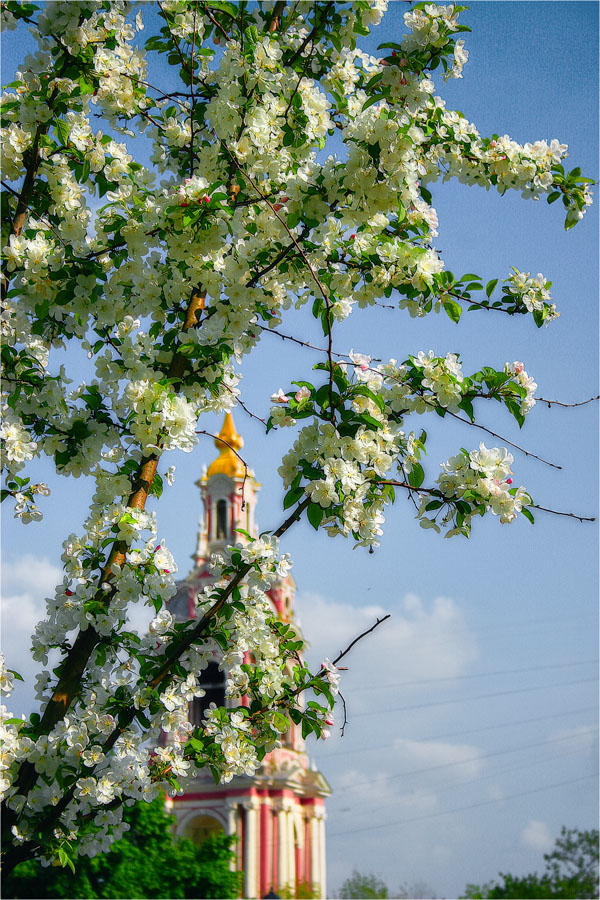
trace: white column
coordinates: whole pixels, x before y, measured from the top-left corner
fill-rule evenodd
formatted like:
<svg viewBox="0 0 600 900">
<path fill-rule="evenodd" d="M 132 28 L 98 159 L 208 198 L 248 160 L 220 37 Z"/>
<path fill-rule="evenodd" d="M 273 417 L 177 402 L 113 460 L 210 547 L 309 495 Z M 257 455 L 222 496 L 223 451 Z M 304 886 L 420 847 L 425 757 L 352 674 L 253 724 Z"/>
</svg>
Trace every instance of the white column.
<svg viewBox="0 0 600 900">
<path fill-rule="evenodd" d="M 227 812 L 227 834 L 230 836 L 237 837 L 237 801 L 228 801 L 226 806 Z M 230 861 L 230 870 L 235 871 L 237 867 L 235 858 L 232 857 Z M 232 843 L 232 849 L 236 850 L 236 845 Z"/>
<path fill-rule="evenodd" d="M 311 869 L 310 880 L 312 885 L 320 889 L 321 887 L 320 860 L 320 836 L 318 830 L 318 821 L 315 816 L 313 808 L 313 814 L 310 820 L 310 865 Z M 320 896 L 325 896 L 322 892 Z"/>
<path fill-rule="evenodd" d="M 288 855 L 288 883 L 292 890 L 295 894 L 296 863 L 295 854 L 295 838 L 294 827 L 293 810 L 289 808 L 287 813 Z"/>
<path fill-rule="evenodd" d="M 283 887 L 287 884 L 289 879 L 288 870 L 288 842 L 287 819 L 287 812 L 283 805 L 280 805 L 277 812 L 278 820 L 278 887 Z"/>
<path fill-rule="evenodd" d="M 243 802 L 246 812 L 244 867 L 245 873 L 245 898 L 255 898 L 259 896 L 258 875 L 257 867 L 259 848 L 258 817 L 259 801 L 253 797 Z"/>
<path fill-rule="evenodd" d="M 326 855 L 325 832 L 325 812 L 323 809 L 321 815 L 318 820 L 319 844 L 320 868 L 320 889 L 321 897 L 325 898 L 327 896 L 326 877 Z"/>
</svg>

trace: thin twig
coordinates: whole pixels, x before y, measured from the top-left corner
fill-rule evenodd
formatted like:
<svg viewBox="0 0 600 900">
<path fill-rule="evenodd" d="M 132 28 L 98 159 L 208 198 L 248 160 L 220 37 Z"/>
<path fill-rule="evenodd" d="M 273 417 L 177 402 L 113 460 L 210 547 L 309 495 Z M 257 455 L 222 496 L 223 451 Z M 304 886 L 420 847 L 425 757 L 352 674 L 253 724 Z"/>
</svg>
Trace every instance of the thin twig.
<svg viewBox="0 0 600 900">
<path fill-rule="evenodd" d="M 215 18 L 212 14 L 208 6 L 204 4 L 203 10 L 208 17 L 216 28 L 219 29 L 225 38 L 225 40 L 229 41 L 230 37 L 221 24 Z"/>
<path fill-rule="evenodd" d="M 308 44 L 313 40 L 320 25 L 322 25 L 330 9 L 334 6 L 334 2 L 327 2 L 324 7 L 321 16 L 319 17 L 319 21 L 316 21 L 312 29 L 296 50 L 290 59 L 286 61 L 286 65 L 291 66 L 302 53 Z M 315 4 L 316 11 L 316 15 L 318 15 L 318 4 Z"/>
<path fill-rule="evenodd" d="M 544 398 L 539 397 L 535 398 L 541 403 L 546 403 L 550 407 L 553 405 L 564 407 L 577 407 L 581 406 L 600 400 L 600 396 L 595 396 L 583 401 L 571 403 L 565 403 L 560 401 L 554 400 L 548 400 Z"/>
<path fill-rule="evenodd" d="M 245 489 L 246 481 L 248 476 L 249 468 L 245 460 L 230 443 L 219 435 L 216 435 L 204 429 L 200 429 L 195 432 L 197 434 L 202 434 L 213 438 L 228 447 L 242 463 L 244 467 L 244 477 L 242 485 L 242 503 L 241 505 L 242 511 L 245 507 Z"/>
<path fill-rule="evenodd" d="M 551 509 L 543 507 L 537 504 L 531 504 L 531 506 L 535 508 L 555 515 L 574 518 L 581 522 L 592 522 L 596 521 L 596 517 L 587 517 L 579 516 L 575 514 L 568 512 L 558 511 Z"/>
<path fill-rule="evenodd" d="M 290 97 L 284 114 L 284 118 L 287 123 L 287 117 L 294 98 L 300 87 L 300 85 L 305 75 L 312 58 L 311 54 L 313 47 L 306 58 L 302 71 L 299 76 L 298 80 Z"/>
<path fill-rule="evenodd" d="M 371 627 L 360 634 L 347 646 L 345 650 L 341 651 L 335 659 L 333 660 L 332 665 L 337 667 L 337 663 L 348 654 L 351 649 L 363 638 L 375 630 L 378 626 L 391 617 L 391 614 L 386 614 L 381 618 L 377 618 L 376 622 Z M 326 670 L 322 668 L 318 675 L 324 674 Z"/>
<path fill-rule="evenodd" d="M 553 463 L 525 449 L 503 436 L 476 422 L 473 422 L 458 415 L 446 409 L 446 413 L 466 424 L 484 431 L 494 437 L 508 444 L 521 452 L 525 455 L 536 459 L 546 465 L 562 471 L 562 466 Z M 436 404 L 427 403 L 434 409 Z"/>
<path fill-rule="evenodd" d="M 251 288 L 255 287 L 259 280 L 279 264 L 291 251 L 294 248 L 295 244 L 291 243 L 280 252 L 271 263 L 266 266 L 252 277 L 246 287 Z M 299 239 L 302 241 L 307 234 L 309 229 L 305 226 L 299 235 Z M 266 202 L 269 202 L 268 198 L 264 198 Z"/>
<path fill-rule="evenodd" d="M 343 708 L 343 722 L 340 729 L 340 736 L 343 737 L 345 732 L 345 728 L 348 722 L 347 713 L 347 708 L 345 699 L 341 691 L 338 691 L 338 695 L 342 702 Z"/>
</svg>

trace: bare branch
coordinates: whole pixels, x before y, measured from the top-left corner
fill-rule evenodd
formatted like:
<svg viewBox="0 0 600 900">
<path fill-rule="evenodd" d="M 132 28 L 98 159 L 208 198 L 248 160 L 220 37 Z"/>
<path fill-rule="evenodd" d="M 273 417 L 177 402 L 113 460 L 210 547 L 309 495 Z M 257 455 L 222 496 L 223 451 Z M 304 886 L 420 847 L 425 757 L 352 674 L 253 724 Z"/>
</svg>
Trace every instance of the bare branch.
<svg viewBox="0 0 600 900">
<path fill-rule="evenodd" d="M 596 517 L 585 517 L 581 516 L 568 512 L 558 511 L 551 509 L 543 507 L 537 504 L 530 504 L 535 508 L 555 515 L 574 518 L 581 522 L 592 522 L 596 521 Z"/>
<path fill-rule="evenodd" d="M 342 738 L 345 732 L 345 728 L 348 722 L 346 701 L 341 691 L 338 691 L 338 695 L 342 702 L 343 708 L 343 722 L 340 729 L 340 734 Z"/>
<path fill-rule="evenodd" d="M 536 459 L 546 465 L 562 471 L 562 466 L 553 463 L 525 449 L 503 436 L 476 422 L 473 422 L 458 415 L 446 409 L 446 413 L 466 424 L 484 431 L 492 436 L 497 438 L 513 447 L 521 452 L 525 455 Z"/>
<path fill-rule="evenodd" d="M 542 403 L 546 403 L 550 407 L 554 405 L 565 407 L 578 407 L 600 400 L 600 396 L 595 396 L 586 400 L 578 402 L 570 403 L 565 403 L 560 401 L 554 400 L 548 400 L 544 398 L 539 397 L 535 398 Z"/>
<path fill-rule="evenodd" d="M 333 660 L 332 665 L 337 667 L 337 663 L 348 654 L 353 647 L 363 638 L 375 630 L 378 626 L 391 617 L 389 613 L 377 619 L 375 623 L 368 629 L 363 632 L 355 638 L 353 640 L 346 648 L 346 649 L 340 652 L 337 657 Z M 321 675 L 325 673 L 325 669 L 321 669 L 321 671 L 317 674 Z"/>
</svg>

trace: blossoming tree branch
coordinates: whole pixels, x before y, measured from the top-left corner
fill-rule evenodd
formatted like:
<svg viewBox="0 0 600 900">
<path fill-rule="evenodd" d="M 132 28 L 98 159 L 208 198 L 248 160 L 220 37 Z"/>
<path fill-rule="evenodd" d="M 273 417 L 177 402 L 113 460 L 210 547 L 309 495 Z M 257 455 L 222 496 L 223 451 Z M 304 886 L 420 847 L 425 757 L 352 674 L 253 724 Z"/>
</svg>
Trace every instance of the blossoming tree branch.
<svg viewBox="0 0 600 900">
<path fill-rule="evenodd" d="M 416 3 L 404 12 L 405 34 L 381 44 L 378 58 L 360 50 L 360 40 L 380 23 L 388 1 L 252 3 L 163 0 L 139 8 L 124 0 L 43 3 L 2 2 L 4 27 L 33 30 L 38 43 L 2 96 L 2 247 L 3 497 L 25 523 L 40 519 L 46 488 L 27 474 L 28 461 L 45 454 L 63 475 L 93 477 L 96 489 L 84 528 L 64 541 L 64 577 L 33 637 L 33 657 L 47 666 L 49 651 L 59 652 L 59 664 L 36 680 L 40 711 L 27 721 L 4 714 L 2 775 L 6 866 L 34 857 L 71 866 L 77 854 L 95 854 L 122 833 L 122 805 L 180 787 L 201 767 L 223 781 L 254 771 L 293 721 L 319 736 L 330 722 L 340 673 L 327 659 L 317 673 L 303 665 L 299 635 L 275 618 L 265 591 L 291 564 L 278 541 L 298 520 L 371 549 L 382 535 L 383 509 L 401 493 L 414 502 L 421 527 L 467 536 L 476 518 L 491 513 L 504 523 L 532 516 L 533 498 L 512 479 L 513 454 L 501 446 L 460 449 L 435 472 L 422 467 L 427 435 L 417 424 L 420 414 L 455 415 L 477 426 L 475 406 L 497 400 L 522 426 L 534 403 L 536 384 L 521 362 L 497 360 L 467 375 L 458 356 L 416 350 L 404 360 L 381 363 L 335 345 L 335 328 L 354 311 L 390 300 L 413 317 L 443 311 L 456 323 L 464 313 L 486 309 L 548 325 L 557 317 L 546 277 L 517 271 L 454 276 L 431 245 L 438 224 L 430 187 L 442 178 L 559 204 L 569 229 L 581 219 L 590 200 L 589 180 L 562 165 L 568 148 L 557 140 L 519 144 L 506 135 L 482 137 L 476 127 L 437 96 L 433 78 L 461 78 L 466 56 L 459 7 Z M 322 362 L 273 394 L 267 429 L 299 426 L 279 471 L 286 489 L 281 524 L 213 559 L 217 582 L 197 598 L 197 618 L 175 624 L 166 604 L 175 592 L 175 560 L 157 535 L 155 505 L 172 477 L 172 460 L 197 444 L 200 416 L 236 406 L 241 357 L 258 349 L 263 332 L 277 331 L 284 311 L 307 304 L 323 329 Z M 188 722 L 189 701 L 204 694 L 199 679 L 217 647 L 224 658 L 229 706 L 210 709 L 200 727 Z M 78 344 L 87 354 L 94 374 L 83 383 L 55 351 Z M 146 635 L 127 630 L 128 608 L 145 603 L 156 611 Z M 153 82 L 148 61 L 158 53 L 174 71 L 168 88 Z M 160 23 L 143 45 L 140 33 L 146 19 Z M 308 688 L 318 697 L 306 706 L 301 697 Z M 165 748 L 159 741 L 161 730 L 175 737 Z M 3 673 L 6 690 L 18 673 Z"/>
</svg>

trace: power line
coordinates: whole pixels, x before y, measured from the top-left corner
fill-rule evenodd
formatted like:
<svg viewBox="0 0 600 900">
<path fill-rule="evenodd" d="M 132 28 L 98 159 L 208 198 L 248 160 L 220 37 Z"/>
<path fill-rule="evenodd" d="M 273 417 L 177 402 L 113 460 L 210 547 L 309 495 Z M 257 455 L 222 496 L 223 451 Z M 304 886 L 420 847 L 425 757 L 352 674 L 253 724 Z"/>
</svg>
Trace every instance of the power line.
<svg viewBox="0 0 600 900">
<path fill-rule="evenodd" d="M 534 766 L 538 767 L 547 763 L 551 763 L 566 756 L 574 755 L 580 751 L 581 747 L 574 750 L 567 750 L 560 753 L 545 757 L 537 757 L 532 760 L 497 768 L 494 770 L 460 782 L 435 788 L 436 795 L 452 790 L 461 789 L 465 786 L 477 783 L 490 778 L 496 778 L 502 775 L 510 774 L 519 770 L 530 768 Z M 398 806 L 398 800 L 397 799 L 389 803 L 381 803 L 376 808 L 377 810 L 391 806 Z M 341 812 L 350 811 L 351 807 L 345 807 Z M 360 805 L 355 801 L 355 806 Z"/>
<path fill-rule="evenodd" d="M 599 678 L 595 677 L 567 682 L 555 683 L 526 688 L 521 688 L 504 691 L 459 698 L 415 704 L 407 706 L 390 708 L 383 710 L 373 710 L 365 712 L 352 714 L 355 717 L 361 717 L 386 714 L 403 711 L 415 710 L 419 710 L 424 708 L 468 702 L 474 700 L 486 699 L 495 697 L 542 690 L 549 690 L 554 688 L 575 685 L 592 682 L 597 683 Z"/>
<path fill-rule="evenodd" d="M 447 732 L 439 735 L 427 736 L 413 739 L 423 741 L 431 741 L 451 737 L 461 737 L 466 735 L 477 734 L 496 729 L 518 725 L 535 723 L 550 719 L 561 718 L 565 716 L 597 711 L 597 705 L 537 717 L 533 717 L 495 724 L 476 729 Z M 344 750 L 328 752 L 324 749 L 317 754 L 325 762 L 331 757 L 358 753 L 379 752 L 383 749 L 392 749 L 396 742 L 389 744 L 355 748 Z"/>
<path fill-rule="evenodd" d="M 456 808 L 442 812 L 425 815 L 395 822 L 363 827 L 364 828 L 351 829 L 341 832 L 328 832 L 328 838 L 339 837 L 360 832 L 369 831 L 400 826 L 423 820 L 440 817 L 454 813 L 503 802 L 507 800 L 513 799 L 542 792 L 556 788 L 573 784 L 593 778 L 598 778 L 598 773 L 592 774 L 542 787 L 509 795 L 499 799 L 485 801 Z"/>
<path fill-rule="evenodd" d="M 353 693 L 383 689 L 394 687 L 416 686 L 428 684 L 460 680 L 468 680 L 474 678 L 479 678 L 511 674 L 520 674 L 526 672 L 565 668 L 598 663 L 598 659 L 592 659 L 560 664 L 553 664 L 519 668 L 508 670 L 498 670 L 489 672 L 424 679 L 410 681 L 383 683 L 357 688 L 353 688 Z"/>
<path fill-rule="evenodd" d="M 551 744 L 560 743 L 566 740 L 571 740 L 585 734 L 596 733 L 596 727 L 579 731 L 575 734 L 568 735 L 561 738 L 554 738 L 493 752 L 482 756 L 474 756 L 448 763 L 431 766 L 416 770 L 388 775 L 381 779 L 372 779 L 354 783 L 344 788 L 345 792 L 363 786 L 374 786 L 382 782 L 385 783 L 391 780 L 426 773 L 431 771 L 453 767 L 471 762 L 482 762 L 488 759 L 507 754 L 517 752 Z"/>
</svg>

